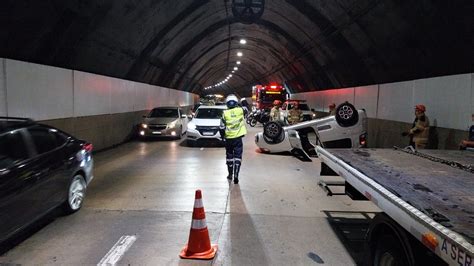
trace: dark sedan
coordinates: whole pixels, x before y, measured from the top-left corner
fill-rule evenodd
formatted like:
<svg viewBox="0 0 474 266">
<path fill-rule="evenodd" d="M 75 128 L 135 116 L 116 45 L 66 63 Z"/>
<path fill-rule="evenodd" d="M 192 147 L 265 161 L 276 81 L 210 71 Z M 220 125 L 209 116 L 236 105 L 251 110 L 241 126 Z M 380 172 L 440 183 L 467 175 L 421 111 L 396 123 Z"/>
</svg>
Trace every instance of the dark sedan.
<svg viewBox="0 0 474 266">
<path fill-rule="evenodd" d="M 87 186 L 93 177 L 92 144 L 79 140 L 68 134 L 50 126 L 42 125 L 28 119 L 0 117 L 0 243 L 11 237 L 15 233 L 38 220 L 50 211 L 59 206 L 63 208 L 66 213 L 71 213 L 79 210 L 83 203 Z"/>
</svg>

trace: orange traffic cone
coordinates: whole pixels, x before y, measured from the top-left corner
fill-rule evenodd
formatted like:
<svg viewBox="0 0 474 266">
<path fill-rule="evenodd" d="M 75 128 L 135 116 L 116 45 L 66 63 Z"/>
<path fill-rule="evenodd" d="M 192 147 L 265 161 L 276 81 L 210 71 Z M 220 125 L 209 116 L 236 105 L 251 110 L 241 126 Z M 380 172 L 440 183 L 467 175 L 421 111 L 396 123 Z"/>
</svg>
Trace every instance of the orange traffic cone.
<svg viewBox="0 0 474 266">
<path fill-rule="evenodd" d="M 179 256 L 184 259 L 212 259 L 217 251 L 218 247 L 217 245 L 211 245 L 205 217 L 205 213 L 202 201 L 202 197 L 201 190 L 196 190 L 195 197 L 195 201 L 194 205 L 193 216 L 188 243 L 182 250 Z"/>
</svg>

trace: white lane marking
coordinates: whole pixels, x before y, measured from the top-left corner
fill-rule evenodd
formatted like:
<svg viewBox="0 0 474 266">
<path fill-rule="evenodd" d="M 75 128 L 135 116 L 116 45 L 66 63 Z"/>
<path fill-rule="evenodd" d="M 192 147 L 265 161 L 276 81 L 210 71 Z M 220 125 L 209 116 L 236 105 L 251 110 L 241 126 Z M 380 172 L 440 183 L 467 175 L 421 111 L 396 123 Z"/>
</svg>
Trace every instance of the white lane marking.
<svg viewBox="0 0 474 266">
<path fill-rule="evenodd" d="M 122 236 L 117 242 L 102 259 L 97 265 L 98 266 L 112 266 L 116 264 L 123 256 L 127 250 L 131 247 L 136 240 L 136 236 Z"/>
</svg>

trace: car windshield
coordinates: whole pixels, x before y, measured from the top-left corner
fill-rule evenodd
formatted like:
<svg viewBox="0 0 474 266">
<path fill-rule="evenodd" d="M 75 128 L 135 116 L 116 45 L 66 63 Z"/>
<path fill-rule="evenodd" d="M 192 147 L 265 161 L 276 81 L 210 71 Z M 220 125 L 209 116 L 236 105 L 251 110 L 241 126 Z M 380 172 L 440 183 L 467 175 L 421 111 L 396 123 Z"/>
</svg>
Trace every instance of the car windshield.
<svg viewBox="0 0 474 266">
<path fill-rule="evenodd" d="M 308 105 L 307 104 L 299 103 L 298 106 L 300 110 L 304 111 L 308 111 L 310 110 Z M 294 108 L 294 103 L 290 103 L 289 102 L 288 107 L 289 110 Z"/>
<path fill-rule="evenodd" d="M 300 110 L 309 111 L 310 110 L 307 104 L 299 104 L 299 106 Z"/>
<path fill-rule="evenodd" d="M 223 109 L 211 108 L 201 108 L 203 109 L 198 109 L 195 117 L 197 118 L 204 119 L 220 119 L 222 115 Z"/>
<path fill-rule="evenodd" d="M 148 116 L 148 117 L 152 118 L 153 117 L 162 117 L 177 118 L 178 116 L 178 110 L 176 109 L 166 109 L 161 108 L 157 109 L 153 109 Z"/>
</svg>

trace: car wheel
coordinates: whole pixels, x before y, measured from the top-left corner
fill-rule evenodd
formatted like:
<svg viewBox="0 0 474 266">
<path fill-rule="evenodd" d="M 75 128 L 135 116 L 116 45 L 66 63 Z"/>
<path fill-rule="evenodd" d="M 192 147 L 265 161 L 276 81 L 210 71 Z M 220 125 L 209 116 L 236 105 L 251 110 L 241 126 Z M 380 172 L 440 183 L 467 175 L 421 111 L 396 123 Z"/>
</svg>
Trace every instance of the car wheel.
<svg viewBox="0 0 474 266">
<path fill-rule="evenodd" d="M 278 121 L 272 121 L 265 124 L 264 127 L 263 135 L 269 139 L 273 141 L 276 141 L 281 138 L 281 136 L 283 133 L 283 128 L 282 124 Z"/>
<path fill-rule="evenodd" d="M 340 104 L 336 109 L 336 115 L 335 113 L 336 122 L 342 127 L 349 127 L 354 125 L 357 124 L 358 120 L 358 113 L 354 106 L 351 104 L 347 102 Z"/>
<path fill-rule="evenodd" d="M 78 174 L 74 176 L 74 177 L 70 183 L 69 188 L 68 186 L 67 200 L 64 204 L 63 207 L 64 211 L 68 214 L 73 213 L 77 211 L 82 207 L 83 203 L 86 193 L 86 187 L 87 187 L 86 183 L 84 179 L 81 175 Z"/>
<path fill-rule="evenodd" d="M 179 129 L 179 131 L 177 133 L 177 139 L 181 139 L 183 134 L 182 129 L 182 125 Z"/>
<path fill-rule="evenodd" d="M 250 120 L 250 124 L 248 124 L 252 127 L 255 127 L 257 123 L 257 120 L 254 118 Z"/>
</svg>

